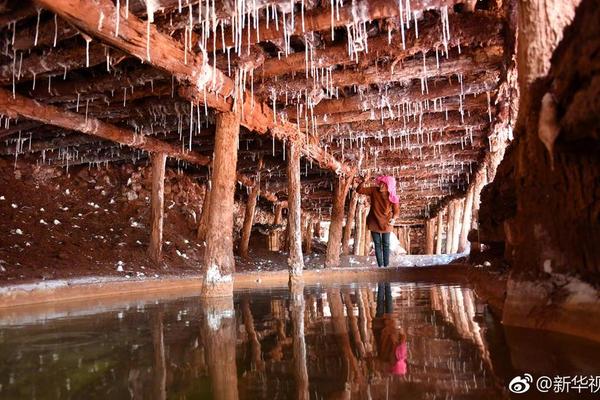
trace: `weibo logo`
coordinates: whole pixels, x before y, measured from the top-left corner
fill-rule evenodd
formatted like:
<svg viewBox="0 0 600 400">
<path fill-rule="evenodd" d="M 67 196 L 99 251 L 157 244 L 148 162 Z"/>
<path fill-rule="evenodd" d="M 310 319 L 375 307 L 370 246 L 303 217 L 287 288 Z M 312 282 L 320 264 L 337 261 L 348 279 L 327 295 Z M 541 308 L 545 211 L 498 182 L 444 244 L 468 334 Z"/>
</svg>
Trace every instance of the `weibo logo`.
<svg viewBox="0 0 600 400">
<path fill-rule="evenodd" d="M 513 378 L 510 382 L 508 386 L 509 390 L 513 393 L 519 394 L 524 393 L 528 391 L 533 380 L 533 377 L 529 374 L 525 374 L 522 376 L 517 376 Z"/>
</svg>

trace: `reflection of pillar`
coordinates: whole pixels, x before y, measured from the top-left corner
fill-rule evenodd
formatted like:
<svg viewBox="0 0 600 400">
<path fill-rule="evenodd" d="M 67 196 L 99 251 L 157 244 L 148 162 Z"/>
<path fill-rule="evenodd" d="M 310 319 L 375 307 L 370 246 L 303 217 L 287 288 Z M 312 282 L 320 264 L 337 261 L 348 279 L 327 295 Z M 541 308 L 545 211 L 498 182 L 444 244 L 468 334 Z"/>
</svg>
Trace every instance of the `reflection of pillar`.
<svg viewBox="0 0 600 400">
<path fill-rule="evenodd" d="M 251 349 L 251 353 L 252 361 L 256 370 L 261 371 L 264 369 L 264 363 L 262 359 L 261 344 L 258 338 L 254 325 L 253 317 L 251 311 L 249 302 L 247 297 L 242 300 L 242 315 L 244 324 L 249 341 Z"/>
<path fill-rule="evenodd" d="M 239 399 L 238 388 L 236 358 L 236 335 L 235 316 L 232 297 L 206 298 L 202 304 L 203 315 L 201 327 L 201 332 L 211 381 L 213 398 L 219 400 L 235 400 Z"/>
<path fill-rule="evenodd" d="M 340 289 L 331 289 L 327 291 L 327 299 L 330 307 L 332 324 L 334 333 L 342 351 L 342 356 L 345 361 L 346 369 L 344 376 L 348 377 L 349 381 L 346 382 L 355 382 L 355 378 L 359 377 L 358 363 L 352 349 L 349 337 L 347 321 L 344 315 L 343 303 L 341 298 Z"/>
<path fill-rule="evenodd" d="M 359 330 L 357 318 L 354 314 L 354 309 L 352 301 L 349 290 L 345 289 L 342 295 L 343 302 L 345 303 L 346 309 L 346 313 L 348 317 L 349 321 L 350 330 L 352 334 L 353 342 L 359 358 L 363 358 L 365 355 L 365 348 Z"/>
<path fill-rule="evenodd" d="M 154 399 L 162 400 L 166 399 L 166 364 L 164 343 L 163 320 L 163 315 L 162 311 L 158 311 L 153 318 L 152 334 L 153 336 L 154 360 L 153 395 Z"/>
<path fill-rule="evenodd" d="M 305 336 L 304 331 L 304 314 L 305 308 L 303 294 L 303 284 L 293 283 L 290 289 L 291 294 L 290 311 L 292 325 L 293 347 L 293 372 L 296 385 L 296 398 L 300 400 L 307 400 L 310 398 L 309 393 L 309 381 L 307 368 Z"/>
</svg>

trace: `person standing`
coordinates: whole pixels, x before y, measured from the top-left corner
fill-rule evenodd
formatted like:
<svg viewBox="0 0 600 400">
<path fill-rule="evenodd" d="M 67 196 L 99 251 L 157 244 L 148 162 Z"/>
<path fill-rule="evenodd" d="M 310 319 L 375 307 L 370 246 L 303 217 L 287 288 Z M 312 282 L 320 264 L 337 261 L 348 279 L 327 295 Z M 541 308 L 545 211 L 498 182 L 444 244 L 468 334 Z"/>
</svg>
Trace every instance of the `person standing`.
<svg viewBox="0 0 600 400">
<path fill-rule="evenodd" d="M 357 188 L 357 193 L 369 196 L 371 205 L 369 213 L 367 217 L 367 225 L 370 230 L 375 248 L 375 251 L 378 267 L 385 267 L 389 266 L 390 241 L 390 235 L 393 223 L 399 214 L 399 199 L 396 193 L 396 182 L 394 176 L 378 176 L 376 179 L 377 186 L 367 187 L 363 184 L 371 177 L 368 175 L 359 184 Z"/>
</svg>

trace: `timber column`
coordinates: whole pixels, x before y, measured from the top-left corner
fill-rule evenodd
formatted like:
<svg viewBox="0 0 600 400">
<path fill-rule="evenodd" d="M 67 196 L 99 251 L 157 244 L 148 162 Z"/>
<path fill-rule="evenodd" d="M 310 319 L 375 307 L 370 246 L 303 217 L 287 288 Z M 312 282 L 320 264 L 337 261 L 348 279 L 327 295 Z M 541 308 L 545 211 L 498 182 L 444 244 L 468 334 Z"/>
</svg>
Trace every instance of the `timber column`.
<svg viewBox="0 0 600 400">
<path fill-rule="evenodd" d="M 435 225 L 435 218 L 429 218 L 431 219 L 426 220 L 426 245 L 425 254 L 429 255 L 434 254 L 434 247 Z"/>
<path fill-rule="evenodd" d="M 442 250 L 443 222 L 443 209 L 439 209 L 441 210 L 438 210 L 437 221 L 437 232 L 436 245 L 436 249 L 435 254 L 442 254 Z"/>
<path fill-rule="evenodd" d="M 240 113 L 237 111 L 217 113 L 212 182 L 212 189 L 210 193 L 210 210 L 206 240 L 207 244 L 204 260 L 205 270 L 201 295 L 203 297 L 233 296 L 233 274 L 235 267 L 233 252 L 233 231 L 234 197 L 236 179 L 237 155 L 240 125 Z"/>
<path fill-rule="evenodd" d="M 302 275 L 302 271 L 304 267 L 302 248 L 301 202 L 300 183 L 300 151 L 293 143 L 288 146 L 287 172 L 288 184 L 288 243 L 289 251 L 288 262 L 290 278 L 290 283 L 296 280 Z"/>
<path fill-rule="evenodd" d="M 249 242 L 253 225 L 256 206 L 258 197 L 260 194 L 260 170 L 264 164 L 261 158 L 258 165 L 258 170 L 253 187 L 250 192 L 247 204 L 246 205 L 244 223 L 243 222 L 242 232 L 239 250 L 241 257 L 248 258 Z"/>
<path fill-rule="evenodd" d="M 342 241 L 342 230 L 343 226 L 345 201 L 351 178 L 345 177 L 339 177 L 334 183 L 334 189 L 332 201 L 333 203 L 326 254 L 325 267 L 337 267 L 340 263 L 340 253 Z"/>
<path fill-rule="evenodd" d="M 346 219 L 346 223 L 344 227 L 342 242 L 342 250 L 343 254 L 347 255 L 351 253 L 349 243 L 355 224 L 354 224 L 357 205 L 359 196 L 357 192 L 353 191 L 350 199 L 350 203 L 349 208 Z"/>
<path fill-rule="evenodd" d="M 151 207 L 151 224 L 152 226 L 150 242 L 148 252 L 150 258 L 152 262 L 157 263 L 161 260 L 162 256 L 163 223 L 164 217 L 164 187 L 165 167 L 167 155 L 162 152 L 152 154 L 152 184 Z"/>
</svg>

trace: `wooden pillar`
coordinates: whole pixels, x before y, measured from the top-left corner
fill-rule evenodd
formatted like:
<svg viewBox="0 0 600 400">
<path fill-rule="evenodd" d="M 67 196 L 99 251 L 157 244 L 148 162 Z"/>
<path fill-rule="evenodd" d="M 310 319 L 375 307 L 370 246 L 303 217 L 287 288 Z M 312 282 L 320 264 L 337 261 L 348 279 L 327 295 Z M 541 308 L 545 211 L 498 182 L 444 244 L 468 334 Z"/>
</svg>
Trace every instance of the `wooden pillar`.
<svg viewBox="0 0 600 400">
<path fill-rule="evenodd" d="M 484 166 L 479 172 L 476 176 L 476 183 L 474 191 L 472 211 L 471 226 L 472 229 L 478 229 L 478 219 L 479 213 L 481 192 L 483 188 L 487 183 L 487 168 Z M 475 242 L 471 242 L 471 253 L 477 253 L 481 251 L 481 244 L 477 241 L 473 241 Z"/>
<path fill-rule="evenodd" d="M 206 240 L 206 236 L 208 229 L 208 221 L 210 213 L 210 200 L 211 186 L 210 182 L 206 184 L 205 190 L 205 194 L 203 202 L 202 209 L 197 231 L 197 239 L 204 242 Z"/>
<path fill-rule="evenodd" d="M 453 254 L 458 252 L 459 239 L 461 230 L 461 225 L 463 210 L 464 199 L 455 199 L 455 210 L 453 224 L 452 250 L 451 251 Z"/>
<path fill-rule="evenodd" d="M 368 229 L 367 219 L 370 208 L 371 207 L 367 207 L 363 215 L 363 231 L 362 250 L 362 254 L 360 255 L 366 256 L 370 255 L 369 254 L 371 239 L 371 234 L 369 228 Z"/>
<path fill-rule="evenodd" d="M 321 238 L 321 221 L 319 218 L 315 218 L 314 223 L 314 236 L 320 240 Z"/>
<path fill-rule="evenodd" d="M 448 203 L 447 221 L 446 224 L 447 224 L 446 239 L 445 254 L 451 254 L 452 248 L 453 229 L 453 225 L 455 209 L 455 203 L 453 200 Z"/>
<path fill-rule="evenodd" d="M 358 201 L 357 209 L 355 215 L 355 225 L 356 229 L 355 230 L 353 251 L 353 255 L 360 255 L 361 244 L 363 237 L 363 230 L 364 228 L 362 222 L 362 217 L 364 210 L 364 205 L 362 200 Z"/>
<path fill-rule="evenodd" d="M 257 201 L 260 194 L 260 172 L 257 172 L 256 180 L 250 192 L 248 200 L 246 205 L 245 212 L 244 222 L 243 222 L 241 239 L 239 248 L 239 252 L 242 257 L 247 258 L 248 256 L 249 239 L 250 239 L 255 212 Z"/>
<path fill-rule="evenodd" d="M 289 251 L 288 262 L 290 277 L 290 282 L 296 279 L 301 275 L 304 266 L 302 248 L 301 214 L 300 169 L 300 149 L 293 143 L 288 146 L 287 172 L 288 186 L 288 227 L 287 225 Z"/>
<path fill-rule="evenodd" d="M 314 224 L 312 215 L 307 215 L 306 219 L 305 234 L 305 251 L 307 254 L 311 252 L 312 252 L 312 244 L 314 236 Z"/>
<path fill-rule="evenodd" d="M 334 188 L 332 200 L 333 204 L 329 231 L 329 235 L 326 253 L 325 266 L 328 267 L 335 267 L 339 266 L 340 260 L 340 254 L 342 238 L 342 233 L 344 214 L 344 209 L 345 201 L 350 181 L 349 177 L 338 177 L 334 183 Z"/>
<path fill-rule="evenodd" d="M 436 245 L 436 249 L 435 254 L 442 254 L 443 231 L 443 209 L 438 210 L 437 221 L 437 232 Z"/>
<path fill-rule="evenodd" d="M 281 234 L 279 230 L 273 230 L 269 235 L 270 242 L 269 247 L 269 251 L 280 251 L 281 243 L 281 239 L 280 241 Z M 281 225 L 283 221 L 282 220 L 283 204 L 278 202 L 275 206 L 274 216 L 273 223 L 275 225 Z"/>
<path fill-rule="evenodd" d="M 471 228 L 472 209 L 473 205 L 473 201 L 475 186 L 476 181 L 468 188 L 467 194 L 464 200 L 464 206 L 462 223 L 461 228 L 458 245 L 458 251 L 462 253 L 466 251 L 468 247 L 468 234 Z"/>
<path fill-rule="evenodd" d="M 357 205 L 359 196 L 357 192 L 353 190 L 350 200 L 349 209 L 346 218 L 346 223 L 344 227 L 343 235 L 342 240 L 342 253 L 346 255 L 350 254 L 350 248 L 349 244 L 353 229 L 355 224 L 354 224 Z"/>
<path fill-rule="evenodd" d="M 204 299 L 201 309 L 204 315 L 201 319 L 201 334 L 212 390 L 212 398 L 219 400 L 239 400 L 236 358 L 236 327 L 235 312 L 233 304 L 233 297 L 228 298 L 214 298 Z"/>
<path fill-rule="evenodd" d="M 240 110 L 232 112 L 218 113 L 216 117 L 216 126 L 211 197 L 210 198 L 210 209 L 206 242 L 207 242 L 204 260 L 205 269 L 201 297 L 232 296 L 233 292 L 233 274 L 235 267 L 233 252 L 233 230 L 234 196 L 236 180 L 237 155 L 240 125 Z"/>
<path fill-rule="evenodd" d="M 162 259 L 162 243 L 163 231 L 164 209 L 164 187 L 165 167 L 167 154 L 160 152 L 152 154 L 152 180 L 151 215 L 151 234 L 148 252 L 150 258 L 152 262 L 157 263 Z"/>
<path fill-rule="evenodd" d="M 425 254 L 429 255 L 434 254 L 434 244 L 435 228 L 435 224 L 436 220 L 432 217 L 426 221 L 426 239 Z"/>
</svg>

